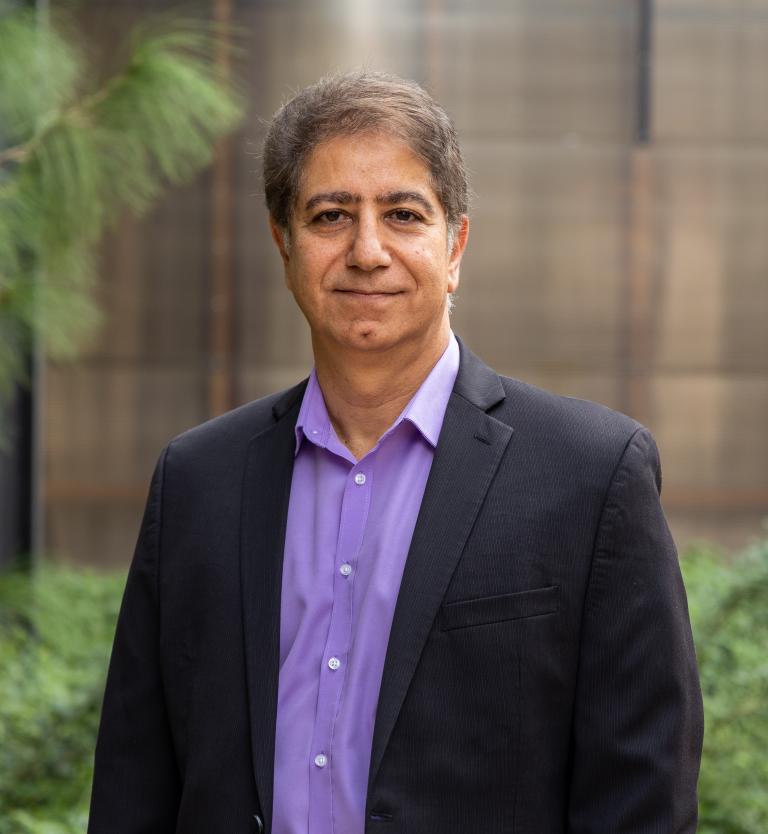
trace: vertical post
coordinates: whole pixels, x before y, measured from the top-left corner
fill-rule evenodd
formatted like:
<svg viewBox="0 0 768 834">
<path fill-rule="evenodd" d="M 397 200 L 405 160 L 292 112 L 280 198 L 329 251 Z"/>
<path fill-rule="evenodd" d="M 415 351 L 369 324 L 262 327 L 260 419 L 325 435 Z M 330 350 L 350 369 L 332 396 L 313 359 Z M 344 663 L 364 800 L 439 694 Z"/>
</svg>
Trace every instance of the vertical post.
<svg viewBox="0 0 768 834">
<path fill-rule="evenodd" d="M 653 0 L 638 0 L 638 12 L 636 60 L 635 120 L 629 166 L 628 200 L 627 251 L 626 273 L 622 295 L 624 328 L 621 356 L 622 392 L 622 408 L 641 422 L 649 422 L 652 417 L 650 378 L 650 368 L 652 357 L 654 282 L 654 268 L 653 201 L 654 179 L 653 161 L 650 151 L 652 136 L 652 52 Z"/>
<path fill-rule="evenodd" d="M 424 72 L 427 89 L 440 100 L 442 96 L 441 48 L 441 33 L 439 28 L 434 24 L 444 13 L 442 0 L 427 0 L 426 7 L 425 43 L 426 65 Z"/>
<path fill-rule="evenodd" d="M 217 141 L 212 174 L 211 282 L 209 300 L 209 359 L 207 394 L 209 416 L 215 416 L 232 408 L 235 403 L 234 346 L 234 289 L 232 187 L 232 145 L 228 137 Z M 232 0 L 213 0 L 213 16 L 217 27 L 215 60 L 219 72 L 227 78 L 230 73 L 229 27 L 232 21 Z"/>
<path fill-rule="evenodd" d="M 30 567 L 34 568 L 43 555 L 45 546 L 45 519 L 44 488 L 45 467 L 44 454 L 44 416 L 46 371 L 45 352 L 42 339 L 35 335 L 31 353 L 29 412 L 26 416 L 29 434 L 29 481 L 26 488 L 29 498 L 29 553 Z M 37 27 L 41 29 L 50 25 L 50 0 L 35 0 Z M 45 65 L 47 58 L 45 54 L 39 53 L 36 59 Z M 45 71 L 40 74 L 45 79 L 49 75 Z"/>
<path fill-rule="evenodd" d="M 1 405 L 0 424 L 2 431 L 0 450 L 0 569 L 15 565 L 27 568 L 31 567 L 32 539 L 31 509 L 32 491 L 32 396 L 30 390 L 18 384 L 15 390 Z"/>
<path fill-rule="evenodd" d="M 42 503 L 43 460 L 42 455 L 42 421 L 44 353 L 40 340 L 35 334 L 29 355 L 23 360 L 26 383 L 17 385 L 8 402 L 0 404 L 0 424 L 3 434 L 0 447 L 0 566 L 16 564 L 31 570 L 44 548 L 44 515 Z M 49 6 L 48 0 L 33 0 L 29 4 L 35 8 L 37 27 L 48 26 Z M 44 62 L 46 56 L 38 51 L 36 61 Z"/>
<path fill-rule="evenodd" d="M 649 143 L 651 139 L 652 99 L 652 56 L 653 34 L 653 0 L 639 0 L 639 11 L 637 45 L 637 104 L 635 134 L 635 140 L 638 145 L 644 145 Z"/>
<path fill-rule="evenodd" d="M 37 336 L 32 347 L 30 389 L 32 393 L 31 402 L 31 413 L 29 417 L 30 435 L 30 481 L 29 485 L 30 505 L 30 566 L 35 567 L 45 552 L 45 445 L 45 384 L 46 374 L 45 349 L 41 339 Z M 50 0 L 35 0 L 35 7 L 38 29 L 50 25 Z M 40 54 L 37 59 L 45 64 L 47 56 Z M 41 76 L 46 79 L 49 73 L 43 72 Z"/>
</svg>

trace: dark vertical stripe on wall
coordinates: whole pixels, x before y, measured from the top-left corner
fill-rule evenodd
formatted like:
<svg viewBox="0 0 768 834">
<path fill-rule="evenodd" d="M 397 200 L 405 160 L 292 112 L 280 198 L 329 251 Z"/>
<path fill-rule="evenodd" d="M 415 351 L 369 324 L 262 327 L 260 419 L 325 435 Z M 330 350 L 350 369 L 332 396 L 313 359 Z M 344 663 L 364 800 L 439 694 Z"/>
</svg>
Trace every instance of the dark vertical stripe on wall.
<svg viewBox="0 0 768 834">
<path fill-rule="evenodd" d="M 652 127 L 652 51 L 653 43 L 652 39 L 653 21 L 653 0 L 639 0 L 639 14 L 637 38 L 637 101 L 635 139 L 638 144 L 646 144 L 650 142 Z"/>
<path fill-rule="evenodd" d="M 17 386 L 16 393 L 3 403 L 0 418 L 0 428 L 2 432 L 0 452 L 0 569 L 20 563 L 25 565 L 29 563 L 32 544 L 32 449 L 33 401 L 31 392 L 28 388 Z"/>
<path fill-rule="evenodd" d="M 234 300 L 235 296 L 233 207 L 233 147 L 231 137 L 222 137 L 216 144 L 212 171 L 211 274 L 208 307 L 209 332 L 208 337 L 209 362 L 208 375 L 208 416 L 216 416 L 234 408 L 236 395 L 235 356 L 235 321 Z M 212 9 L 213 19 L 220 28 L 217 34 L 215 61 L 218 70 L 224 78 L 229 79 L 231 72 L 230 28 L 232 24 L 232 0 L 214 0 Z"/>
</svg>

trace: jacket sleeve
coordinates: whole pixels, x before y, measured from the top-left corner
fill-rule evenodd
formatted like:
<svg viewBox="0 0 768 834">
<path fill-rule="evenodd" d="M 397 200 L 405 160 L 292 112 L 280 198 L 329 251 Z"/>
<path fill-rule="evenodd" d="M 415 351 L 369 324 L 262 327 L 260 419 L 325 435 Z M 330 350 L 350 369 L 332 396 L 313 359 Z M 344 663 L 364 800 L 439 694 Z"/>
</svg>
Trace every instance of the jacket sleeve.
<svg viewBox="0 0 768 834">
<path fill-rule="evenodd" d="M 121 606 L 108 674 L 97 744 L 88 834 L 171 834 L 175 831 L 180 792 L 180 783 L 165 706 L 159 661 L 159 624 L 158 567 L 161 545 L 163 480 L 166 452 L 160 458 L 153 477 L 145 512 Z"/>
<path fill-rule="evenodd" d="M 568 815 L 568 834 L 694 834 L 698 810 L 696 790 L 703 731 L 702 702 L 686 600 L 677 555 L 660 504 L 660 469 L 656 446 L 649 432 L 641 428 L 636 431 L 625 449 L 609 487 L 594 550 L 590 577 L 584 605 L 572 743 L 573 753 Z"/>
</svg>

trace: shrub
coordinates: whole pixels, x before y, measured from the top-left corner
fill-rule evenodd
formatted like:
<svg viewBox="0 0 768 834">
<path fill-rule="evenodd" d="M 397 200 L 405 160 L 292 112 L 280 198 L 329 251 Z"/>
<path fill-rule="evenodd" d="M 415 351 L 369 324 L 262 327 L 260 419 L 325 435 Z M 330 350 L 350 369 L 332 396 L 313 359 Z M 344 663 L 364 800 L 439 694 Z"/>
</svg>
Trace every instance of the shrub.
<svg viewBox="0 0 768 834">
<path fill-rule="evenodd" d="M 690 550 L 682 560 L 697 651 L 705 708 L 705 729 L 704 752 L 699 786 L 700 802 L 699 834 L 764 834 L 768 829 L 768 660 L 768 540 L 749 548 L 730 564 L 707 547 Z"/>
<path fill-rule="evenodd" d="M 94 743 L 109 653 L 125 576 L 101 576 L 83 571 L 45 566 L 32 578 L 14 573 L 0 579 L 0 778 L 0 834 L 81 834 L 85 832 Z"/>
</svg>

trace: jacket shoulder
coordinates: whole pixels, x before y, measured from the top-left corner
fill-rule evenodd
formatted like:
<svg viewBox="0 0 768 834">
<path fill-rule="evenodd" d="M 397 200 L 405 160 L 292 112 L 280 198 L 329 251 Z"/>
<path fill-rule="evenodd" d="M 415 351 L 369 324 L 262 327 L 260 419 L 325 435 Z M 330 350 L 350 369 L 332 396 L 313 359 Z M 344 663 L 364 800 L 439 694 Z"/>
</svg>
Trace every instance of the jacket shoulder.
<svg viewBox="0 0 768 834">
<path fill-rule="evenodd" d="M 173 452 L 175 457 L 197 457 L 230 452 L 244 452 L 251 439 L 270 427 L 300 401 L 306 384 L 305 380 L 297 385 L 252 401 L 194 427 L 173 438 L 168 445 L 168 450 Z"/>
<path fill-rule="evenodd" d="M 511 425 L 515 430 L 578 455 L 596 460 L 603 457 L 608 464 L 621 455 L 633 436 L 639 431 L 646 431 L 641 423 L 622 413 L 595 402 L 556 394 L 513 378 L 499 376 L 506 397 L 493 412 L 493 416 Z"/>
</svg>

